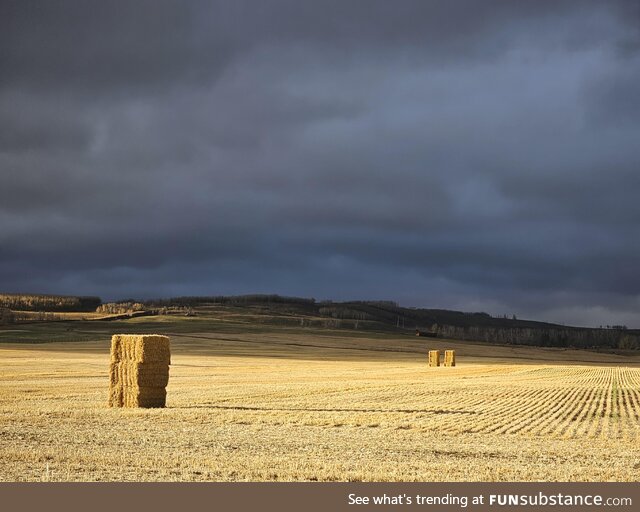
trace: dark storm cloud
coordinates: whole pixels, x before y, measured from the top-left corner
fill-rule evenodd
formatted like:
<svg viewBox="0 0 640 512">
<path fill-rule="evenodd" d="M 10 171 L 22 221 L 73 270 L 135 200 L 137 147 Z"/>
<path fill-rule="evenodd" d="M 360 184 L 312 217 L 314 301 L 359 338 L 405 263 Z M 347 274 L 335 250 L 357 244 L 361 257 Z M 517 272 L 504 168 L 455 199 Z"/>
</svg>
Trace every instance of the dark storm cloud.
<svg viewBox="0 0 640 512">
<path fill-rule="evenodd" d="M 386 0 L 344 2 L 339 0 L 330 0 L 321 3 L 286 0 L 221 2 L 195 1 L 138 0 L 116 5 L 106 2 L 53 1 L 43 2 L 7 0 L 2 6 L 3 29 L 0 42 L 5 50 L 2 56 L 4 81 L 40 88 L 107 89 L 122 86 L 128 89 L 145 86 L 144 93 L 166 83 L 213 80 L 241 54 L 264 45 L 314 45 L 352 54 L 378 52 L 383 55 L 394 48 L 420 49 L 420 55 L 402 56 L 443 61 L 450 58 L 474 58 L 492 56 L 506 51 L 523 24 L 557 29 L 549 41 L 540 40 L 537 33 L 523 35 L 542 43 L 584 45 L 602 37 L 601 28 L 588 15 L 597 16 L 605 10 L 599 2 L 569 1 L 514 2 L 510 0 L 441 2 L 403 1 L 391 8 Z M 633 2 L 616 3 L 611 9 L 632 21 L 636 11 Z M 622 48 L 633 48 L 634 37 L 622 34 L 615 42 Z M 572 17 L 586 12 L 585 22 L 574 27 Z"/>
<path fill-rule="evenodd" d="M 336 298 L 389 298 L 410 305 L 482 310 L 577 323 L 639 323 L 640 279 L 634 264 L 639 259 L 640 109 L 636 85 L 640 76 L 640 11 L 636 2 L 475 2 L 337 2 L 64 2 L 4 1 L 0 5 L 0 279 L 3 290 L 101 294 L 106 297 L 265 292 Z"/>
</svg>

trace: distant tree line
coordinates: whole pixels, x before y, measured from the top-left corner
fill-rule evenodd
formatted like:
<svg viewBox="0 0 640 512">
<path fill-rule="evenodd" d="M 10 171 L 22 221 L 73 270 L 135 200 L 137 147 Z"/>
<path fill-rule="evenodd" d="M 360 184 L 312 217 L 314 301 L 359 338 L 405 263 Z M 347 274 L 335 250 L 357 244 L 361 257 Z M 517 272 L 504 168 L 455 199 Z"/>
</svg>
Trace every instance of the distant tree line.
<svg viewBox="0 0 640 512">
<path fill-rule="evenodd" d="M 318 311 L 321 316 L 325 316 L 340 319 L 369 320 L 376 320 L 373 316 L 364 311 L 336 306 L 321 306 Z"/>
<path fill-rule="evenodd" d="M 67 296 L 24 294 L 0 294 L 0 307 L 18 311 L 63 312 L 85 312 L 94 311 L 102 302 L 99 297 Z"/>
<path fill-rule="evenodd" d="M 471 326 L 438 325 L 436 328 L 438 337 L 453 339 L 490 342 L 502 344 L 527 345 L 549 347 L 584 348 L 592 349 L 597 348 L 636 350 L 640 349 L 640 334 L 628 332 L 624 330 L 576 328 L 510 328 Z"/>
<path fill-rule="evenodd" d="M 146 309 L 144 304 L 137 302 L 118 302 L 116 303 L 108 303 L 102 304 L 96 308 L 96 313 L 111 314 L 120 314 L 131 313 L 140 311 L 144 311 Z"/>
<path fill-rule="evenodd" d="M 372 329 L 398 329 L 423 330 L 445 338 L 478 341 L 490 343 L 559 347 L 621 349 L 628 350 L 640 350 L 640 332 L 621 325 L 613 325 L 598 329 L 570 327 L 555 324 L 517 319 L 515 315 L 495 317 L 483 312 L 465 312 L 436 309 L 404 308 L 391 301 L 357 301 L 341 302 L 323 301 L 318 303 L 312 298 L 291 297 L 278 295 L 257 294 L 234 296 L 191 296 L 146 300 L 127 299 L 112 303 L 102 304 L 99 297 L 85 297 L 15 294 L 0 294 L 0 324 L 19 320 L 16 311 L 57 312 L 74 311 L 97 311 L 108 315 L 135 314 L 195 314 L 195 308 L 219 305 L 251 308 L 278 318 L 283 322 L 290 322 L 294 317 L 301 326 L 318 324 L 327 327 L 337 327 L 345 325 L 361 326 Z"/>
<path fill-rule="evenodd" d="M 152 307 L 169 307 L 173 306 L 184 307 L 194 307 L 209 304 L 242 305 L 261 304 L 301 304 L 310 305 L 315 304 L 315 299 L 311 298 L 306 298 L 282 296 L 273 294 L 269 295 L 265 294 L 253 294 L 249 295 L 229 296 L 190 296 L 176 297 L 164 299 L 153 299 L 141 301 L 145 306 Z"/>
<path fill-rule="evenodd" d="M 640 332 L 627 329 L 626 326 L 608 326 L 604 329 L 569 327 L 535 321 L 519 320 L 515 315 L 495 317 L 483 312 L 470 313 L 446 310 L 404 308 L 392 303 L 380 301 L 359 301 L 343 303 L 321 303 L 319 315 L 340 319 L 360 319 L 364 313 L 366 319 L 412 329 L 423 330 L 444 338 L 487 342 L 492 343 L 555 347 L 596 348 L 635 350 L 640 349 Z"/>
</svg>

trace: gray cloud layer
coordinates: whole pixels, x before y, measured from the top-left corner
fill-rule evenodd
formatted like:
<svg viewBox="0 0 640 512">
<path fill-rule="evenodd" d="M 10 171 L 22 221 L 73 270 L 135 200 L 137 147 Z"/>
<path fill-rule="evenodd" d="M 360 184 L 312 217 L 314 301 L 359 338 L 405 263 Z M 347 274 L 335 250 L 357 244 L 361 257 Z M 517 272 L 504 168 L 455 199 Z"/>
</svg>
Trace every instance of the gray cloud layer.
<svg viewBox="0 0 640 512">
<path fill-rule="evenodd" d="M 622 323 L 639 326 L 640 192 L 640 11 L 637 2 L 388 1 L 144 2 L 14 1 L 0 2 L 0 281 L 3 290 L 96 293 L 107 297 L 264 292 L 335 298 L 389 298 L 409 305 L 473 309 L 575 323 Z"/>
</svg>

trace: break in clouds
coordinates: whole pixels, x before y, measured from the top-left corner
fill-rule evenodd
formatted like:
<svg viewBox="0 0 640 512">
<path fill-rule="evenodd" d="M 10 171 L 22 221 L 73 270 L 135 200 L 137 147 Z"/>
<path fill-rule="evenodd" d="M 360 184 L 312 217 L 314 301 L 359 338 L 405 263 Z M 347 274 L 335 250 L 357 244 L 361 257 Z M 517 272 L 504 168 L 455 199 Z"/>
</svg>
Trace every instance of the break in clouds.
<svg viewBox="0 0 640 512">
<path fill-rule="evenodd" d="M 387 1 L 102 2 L 4 0 L 0 6 L 0 282 L 2 291 L 96 294 L 106 298 L 265 293 L 336 299 L 389 299 L 408 306 L 462 309 L 584 325 L 619 324 L 640 327 L 640 199 L 640 9 L 637 2 Z"/>
</svg>

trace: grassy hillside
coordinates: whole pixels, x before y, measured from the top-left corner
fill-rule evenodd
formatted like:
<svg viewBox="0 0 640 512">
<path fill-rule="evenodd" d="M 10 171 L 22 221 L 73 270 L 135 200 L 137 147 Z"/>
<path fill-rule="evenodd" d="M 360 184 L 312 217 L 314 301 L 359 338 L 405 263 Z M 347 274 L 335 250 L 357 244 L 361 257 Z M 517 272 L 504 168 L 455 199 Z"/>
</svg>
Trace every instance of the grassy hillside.
<svg viewBox="0 0 640 512">
<path fill-rule="evenodd" d="M 593 350 L 640 350 L 640 331 L 622 328 L 588 329 L 513 318 L 497 318 L 481 312 L 470 313 L 437 309 L 404 308 L 388 301 L 317 302 L 313 299 L 264 295 L 197 297 L 183 297 L 142 301 L 133 299 L 100 305 L 98 314 L 75 314 L 54 312 L 75 305 L 85 307 L 101 299 L 93 298 L 38 296 L 16 296 L 4 295 L 6 303 L 16 302 L 31 307 L 42 307 L 52 303 L 53 312 L 14 313 L 14 326 L 41 320 L 51 321 L 76 320 L 92 321 L 91 325 L 71 323 L 67 326 L 51 327 L 55 333 L 64 328 L 70 332 L 69 338 L 76 338 L 75 331 L 100 329 L 103 321 L 124 321 L 137 316 L 144 317 L 140 327 L 152 329 L 159 322 L 161 326 L 168 322 L 178 323 L 177 329 L 219 329 L 237 322 L 250 330 L 252 325 L 312 329 L 338 329 L 348 332 L 357 331 L 414 334 L 418 332 L 442 338 L 479 341 L 486 343 L 574 348 L 585 348 Z M 46 332 L 48 328 L 33 327 L 34 335 L 25 338 L 39 339 L 37 331 Z M 174 319 L 188 316 L 193 322 L 185 324 Z M 106 329 L 110 331 L 118 328 L 119 324 L 110 324 Z"/>
</svg>

